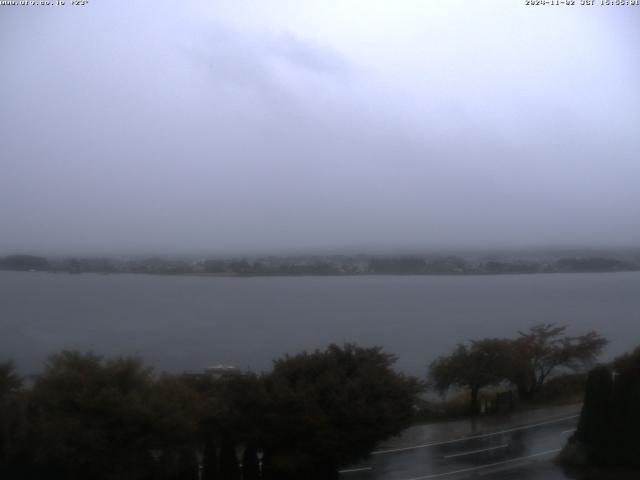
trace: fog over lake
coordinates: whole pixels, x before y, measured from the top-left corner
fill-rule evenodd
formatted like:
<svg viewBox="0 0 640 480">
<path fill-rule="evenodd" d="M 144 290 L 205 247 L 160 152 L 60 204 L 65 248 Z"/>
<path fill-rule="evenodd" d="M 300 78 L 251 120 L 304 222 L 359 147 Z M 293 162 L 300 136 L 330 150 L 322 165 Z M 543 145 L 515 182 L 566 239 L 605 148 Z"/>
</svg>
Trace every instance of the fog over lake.
<svg viewBox="0 0 640 480">
<path fill-rule="evenodd" d="M 176 276 L 67 274 L 0 272 L 0 358 L 14 358 L 22 372 L 38 372 L 47 354 L 66 348 L 95 351 L 104 354 L 140 354 L 148 364 L 167 371 L 199 370 L 219 361 L 258 371 L 268 369 L 275 357 L 336 342 L 355 342 L 365 345 L 380 345 L 399 357 L 397 366 L 407 373 L 423 375 L 431 359 L 451 349 L 458 342 L 482 337 L 509 336 L 538 322 L 555 322 L 571 326 L 568 332 L 575 335 L 594 328 L 611 341 L 604 359 L 635 347 L 640 336 L 640 273 L 504 275 L 498 276 L 393 276 L 229 278 Z"/>
</svg>

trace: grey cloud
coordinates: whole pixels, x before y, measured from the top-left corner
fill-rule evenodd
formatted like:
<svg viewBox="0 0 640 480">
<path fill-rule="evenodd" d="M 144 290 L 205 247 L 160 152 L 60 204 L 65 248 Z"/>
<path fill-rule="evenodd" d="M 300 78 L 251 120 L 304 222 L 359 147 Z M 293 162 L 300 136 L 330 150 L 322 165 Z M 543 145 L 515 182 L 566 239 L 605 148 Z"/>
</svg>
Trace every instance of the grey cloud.
<svg viewBox="0 0 640 480">
<path fill-rule="evenodd" d="M 326 46 L 320 45 L 315 42 L 307 41 L 301 39 L 290 33 L 285 33 L 280 35 L 275 39 L 273 53 L 283 58 L 291 64 L 295 66 L 315 73 L 336 75 L 345 74 L 349 69 L 349 63 L 347 59 L 338 52 Z"/>
</svg>

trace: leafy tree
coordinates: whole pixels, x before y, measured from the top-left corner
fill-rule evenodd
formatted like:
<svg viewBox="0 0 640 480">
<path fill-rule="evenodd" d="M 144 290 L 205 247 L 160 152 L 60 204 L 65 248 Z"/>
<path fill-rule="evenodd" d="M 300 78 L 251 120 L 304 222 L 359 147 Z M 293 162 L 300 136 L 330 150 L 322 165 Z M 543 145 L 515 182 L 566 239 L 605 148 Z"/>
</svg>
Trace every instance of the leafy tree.
<svg viewBox="0 0 640 480">
<path fill-rule="evenodd" d="M 379 348 L 364 348 L 351 344 L 341 346 L 331 345 L 324 350 L 284 357 L 276 361 L 272 373 L 265 378 L 268 395 L 267 422 L 264 440 L 268 455 L 272 478 L 311 478 L 327 479 L 335 477 L 338 466 L 352 462 L 368 454 L 378 442 L 398 433 L 410 423 L 417 395 L 423 388 L 416 379 L 398 374 L 391 368 L 396 359 Z"/>
<path fill-rule="evenodd" d="M 202 448 L 202 443 L 198 439 L 199 418 L 201 418 L 203 405 L 200 396 L 180 377 L 165 374 L 152 382 L 144 391 L 143 406 L 144 404 L 143 418 L 149 418 L 147 433 L 148 450 L 157 452 L 153 467 L 171 478 L 197 478 L 197 460 L 195 456 L 196 449 Z"/>
<path fill-rule="evenodd" d="M 262 433 L 265 428 L 264 422 L 266 405 L 266 394 L 263 378 L 252 374 L 226 376 L 218 379 L 205 375 L 186 375 L 182 378 L 199 397 L 198 446 L 203 451 L 203 479 L 209 480 L 218 479 L 235 478 L 239 475 L 238 464 L 234 447 L 242 445 L 247 447 L 249 454 L 262 444 Z M 251 476 L 245 469 L 244 476 L 246 480 L 250 480 Z"/>
<path fill-rule="evenodd" d="M 65 351 L 50 357 L 44 373 L 36 382 L 33 393 L 38 442 L 36 449 L 36 461 L 64 478 L 105 478 L 114 473 L 125 471 L 136 472 L 143 461 L 139 453 L 148 451 L 149 423 L 151 419 L 144 405 L 144 391 L 151 382 L 150 371 L 142 366 L 138 359 L 122 358 L 107 362 L 95 354 Z"/>
<path fill-rule="evenodd" d="M 337 468 L 369 453 L 379 441 L 401 431 L 412 418 L 416 398 L 422 387 L 416 379 L 397 374 L 391 368 L 395 358 L 379 349 L 332 345 L 325 349 L 276 360 L 272 373 L 260 375 L 248 374 L 215 380 L 204 375 L 156 376 L 136 358 L 125 357 L 109 359 L 90 353 L 64 351 L 50 357 L 43 372 L 31 390 L 19 390 L 20 383 L 11 364 L 0 365 L 0 399 L 1 452 L 0 473 L 2 478 L 15 479 L 45 478 L 71 480 L 86 478 L 101 480 L 145 480 L 152 476 L 158 480 L 198 478 L 196 451 L 203 452 L 203 479 L 237 479 L 239 474 L 237 455 L 244 453 L 242 472 L 246 480 L 256 479 L 262 465 L 262 478 L 283 479 L 291 478 L 328 479 L 336 476 Z M 5 429 L 4 418 L 29 420 L 26 424 Z M 6 398 L 15 398 L 18 410 L 6 410 Z M 262 464 L 257 463 L 258 449 L 265 451 Z"/>
<path fill-rule="evenodd" d="M 9 395 L 18 391 L 22 385 L 22 379 L 16 372 L 14 363 L 10 361 L 0 363 L 0 400 L 5 398 Z"/>
<path fill-rule="evenodd" d="M 481 389 L 487 386 L 498 384 L 506 378 L 511 354 L 511 347 L 508 340 L 498 339 L 485 339 L 477 341 L 471 341 L 469 345 L 459 344 L 451 354 L 440 357 L 430 364 L 429 375 L 432 385 L 443 395 L 452 387 L 467 388 L 470 392 L 470 413 L 475 414 L 479 413 L 479 394 Z"/>
<path fill-rule="evenodd" d="M 232 437 L 236 444 L 242 444 L 248 446 L 259 446 L 263 441 L 263 432 L 268 428 L 265 422 L 265 411 L 268 407 L 269 399 L 264 378 L 248 373 L 243 375 L 234 376 L 219 382 L 218 392 L 221 402 L 221 409 L 219 413 L 220 423 L 224 435 Z"/>
<path fill-rule="evenodd" d="M 591 370 L 588 375 L 586 384 L 584 401 L 578 426 L 572 441 L 578 439 L 584 447 L 587 458 L 601 464 L 602 457 L 606 458 L 608 452 L 612 394 L 613 386 L 613 371 L 607 366 L 601 365 Z"/>
<path fill-rule="evenodd" d="M 84 478 L 104 479 L 121 478 L 142 478 L 155 468 L 166 477 L 176 478 L 191 471 L 195 478 L 195 443 L 199 403 L 197 394 L 178 378 L 166 376 L 156 379 L 138 358 L 125 357 L 108 360 L 94 354 L 65 351 L 50 357 L 43 374 L 34 385 L 32 399 L 34 434 L 36 441 L 34 447 L 34 462 L 47 470 L 49 476 L 67 479 Z"/>
<path fill-rule="evenodd" d="M 520 398 L 529 399 L 534 396 L 554 371 L 562 368 L 576 371 L 591 365 L 597 358 L 608 341 L 594 331 L 590 331 L 583 335 L 571 337 L 563 335 L 567 327 L 550 324 L 540 324 L 532 327 L 526 332 L 519 332 L 520 337 L 514 340 L 512 346 L 513 357 L 509 362 L 510 370 L 508 377 L 517 387 Z"/>
<path fill-rule="evenodd" d="M 610 454 L 609 462 L 618 465 L 640 468 L 640 443 L 637 438 L 640 431 L 640 346 L 631 353 L 622 356 L 616 359 L 613 365 L 614 377 L 612 398 L 611 423 L 609 440 Z"/>
<path fill-rule="evenodd" d="M 589 373 L 582 412 L 576 433 L 570 440 L 570 446 L 585 456 L 589 463 L 602 466 L 640 467 L 640 442 L 638 442 L 638 431 L 640 431 L 640 346 L 633 352 L 622 356 L 615 360 L 611 366 L 598 366 Z"/>
<path fill-rule="evenodd" d="M 11 361 L 0 363 L 0 477 L 10 477 L 15 468 L 23 461 L 21 457 L 26 446 L 26 413 L 21 391 L 22 380 L 15 370 L 15 366 Z"/>
</svg>

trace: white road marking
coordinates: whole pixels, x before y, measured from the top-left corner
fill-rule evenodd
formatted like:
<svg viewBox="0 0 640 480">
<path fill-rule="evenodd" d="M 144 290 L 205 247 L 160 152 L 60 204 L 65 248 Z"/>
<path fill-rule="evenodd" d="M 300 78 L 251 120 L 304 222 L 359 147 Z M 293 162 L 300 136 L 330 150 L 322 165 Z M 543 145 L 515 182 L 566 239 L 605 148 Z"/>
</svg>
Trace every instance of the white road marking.
<svg viewBox="0 0 640 480">
<path fill-rule="evenodd" d="M 457 457 L 470 455 L 494 450 L 498 449 L 507 448 L 509 444 L 503 444 L 501 445 L 487 448 L 470 451 L 455 454 L 449 455 L 443 457 L 444 459 L 448 459 Z"/>
<path fill-rule="evenodd" d="M 492 436 L 524 430 L 537 427 L 561 422 L 579 417 L 581 415 L 577 414 L 574 415 L 552 420 L 541 422 L 534 424 L 517 427 L 495 432 L 464 437 L 457 439 L 423 444 L 406 447 L 404 447 L 380 450 L 372 452 L 371 455 L 380 455 L 412 450 L 455 443 Z"/>
<path fill-rule="evenodd" d="M 372 467 L 359 467 L 361 468 L 356 468 L 340 470 L 337 472 L 340 474 L 354 473 L 358 472 L 367 471 L 371 471 L 372 469 Z"/>
<path fill-rule="evenodd" d="M 576 430 L 575 428 L 573 429 L 566 430 L 561 432 L 562 435 L 564 435 L 575 432 Z"/>
<path fill-rule="evenodd" d="M 443 477 L 462 473 L 466 473 L 479 470 L 507 464 L 547 455 L 553 454 L 558 452 L 562 449 L 556 449 L 554 450 L 550 450 L 526 456 L 498 462 L 496 462 L 479 466 L 462 469 L 453 471 L 436 474 L 432 474 L 418 477 L 414 477 L 404 480 L 424 480 Z"/>
</svg>

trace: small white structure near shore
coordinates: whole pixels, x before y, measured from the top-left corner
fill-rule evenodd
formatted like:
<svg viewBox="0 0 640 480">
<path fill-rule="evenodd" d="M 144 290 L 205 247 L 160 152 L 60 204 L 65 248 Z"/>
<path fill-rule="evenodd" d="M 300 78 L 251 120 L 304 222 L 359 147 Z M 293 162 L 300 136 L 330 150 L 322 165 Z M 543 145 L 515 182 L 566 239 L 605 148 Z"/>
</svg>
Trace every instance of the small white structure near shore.
<svg viewBox="0 0 640 480">
<path fill-rule="evenodd" d="M 237 367 L 229 365 L 218 364 L 207 367 L 205 371 L 207 375 L 214 379 L 219 379 L 238 376 L 241 376 L 242 374 L 241 370 Z"/>
</svg>

